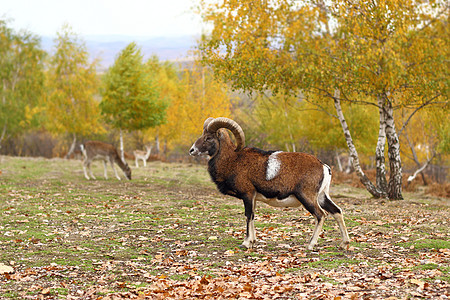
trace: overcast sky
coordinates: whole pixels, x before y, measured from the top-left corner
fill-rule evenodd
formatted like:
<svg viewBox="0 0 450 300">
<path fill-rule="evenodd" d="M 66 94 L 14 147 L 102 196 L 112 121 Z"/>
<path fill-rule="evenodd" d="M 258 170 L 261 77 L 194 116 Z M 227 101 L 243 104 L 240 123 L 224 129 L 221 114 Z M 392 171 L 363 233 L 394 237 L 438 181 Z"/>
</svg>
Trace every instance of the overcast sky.
<svg viewBox="0 0 450 300">
<path fill-rule="evenodd" d="M 26 29 L 40 36 L 55 36 L 65 22 L 71 26 L 74 32 L 83 36 L 94 35 L 123 35 L 152 37 L 190 35 L 198 35 L 202 33 L 201 18 L 190 10 L 197 1 L 193 0 L 60 0 L 0 0 L 0 19 L 10 19 L 7 25 L 17 30 Z"/>
</svg>

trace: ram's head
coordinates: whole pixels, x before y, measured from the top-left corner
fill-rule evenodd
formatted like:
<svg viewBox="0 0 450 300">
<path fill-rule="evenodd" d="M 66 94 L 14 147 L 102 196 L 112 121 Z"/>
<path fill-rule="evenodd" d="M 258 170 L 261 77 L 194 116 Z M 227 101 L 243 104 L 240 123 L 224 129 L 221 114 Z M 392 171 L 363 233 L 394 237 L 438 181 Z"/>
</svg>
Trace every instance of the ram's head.
<svg viewBox="0 0 450 300">
<path fill-rule="evenodd" d="M 235 151 L 240 151 L 244 147 L 245 143 L 245 136 L 243 131 L 241 127 L 234 121 L 228 118 L 222 117 L 217 118 L 209 118 L 205 120 L 203 127 L 203 132 L 202 136 L 198 138 L 189 151 L 190 155 L 194 156 L 201 155 L 205 155 L 214 156 L 217 152 L 219 148 L 219 141 L 222 134 L 226 134 L 220 129 L 226 129 L 230 130 L 233 134 L 236 140 L 236 147 Z"/>
</svg>

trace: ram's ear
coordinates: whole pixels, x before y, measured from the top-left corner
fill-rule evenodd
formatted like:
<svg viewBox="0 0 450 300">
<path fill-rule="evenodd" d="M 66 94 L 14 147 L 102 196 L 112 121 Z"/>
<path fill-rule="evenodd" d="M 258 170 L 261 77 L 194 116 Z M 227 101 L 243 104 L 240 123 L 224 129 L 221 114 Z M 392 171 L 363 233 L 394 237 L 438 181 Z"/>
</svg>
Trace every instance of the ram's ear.
<svg viewBox="0 0 450 300">
<path fill-rule="evenodd" d="M 216 133 L 217 138 L 220 139 L 223 137 L 223 133 L 222 130 L 218 130 Z"/>
</svg>

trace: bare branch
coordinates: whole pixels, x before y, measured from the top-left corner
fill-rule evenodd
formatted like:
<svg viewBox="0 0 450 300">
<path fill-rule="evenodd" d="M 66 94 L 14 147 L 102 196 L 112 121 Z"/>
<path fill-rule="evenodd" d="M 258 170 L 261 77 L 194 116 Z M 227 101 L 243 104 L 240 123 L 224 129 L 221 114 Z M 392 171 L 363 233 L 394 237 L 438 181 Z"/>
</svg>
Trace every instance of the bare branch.
<svg viewBox="0 0 450 300">
<path fill-rule="evenodd" d="M 413 175 L 409 176 L 407 180 L 408 183 L 412 182 L 419 173 L 420 173 L 425 169 L 435 156 L 436 154 L 436 152 L 434 152 L 430 159 L 428 159 L 426 163 L 421 167 L 417 170 L 416 171 Z"/>
<path fill-rule="evenodd" d="M 419 110 L 428 105 L 435 104 L 437 103 L 432 102 L 432 101 L 442 95 L 439 93 L 418 107 L 412 112 L 408 118 L 404 123 L 401 129 L 400 129 L 398 133 L 399 137 L 402 133 L 402 132 L 412 118 Z"/>
</svg>

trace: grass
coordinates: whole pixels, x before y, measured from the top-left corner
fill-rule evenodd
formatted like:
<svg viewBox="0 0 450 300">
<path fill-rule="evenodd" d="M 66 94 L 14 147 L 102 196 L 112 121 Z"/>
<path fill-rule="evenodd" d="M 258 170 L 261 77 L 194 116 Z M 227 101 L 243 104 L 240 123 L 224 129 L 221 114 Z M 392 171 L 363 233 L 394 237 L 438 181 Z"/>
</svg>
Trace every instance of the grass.
<svg viewBox="0 0 450 300">
<path fill-rule="evenodd" d="M 87 293 L 95 288 L 97 297 L 117 292 L 146 288 L 163 277 L 180 283 L 204 276 L 217 279 L 245 272 L 256 279 L 265 274 L 302 278 L 308 274 L 318 274 L 307 279 L 317 283 L 326 282 L 343 288 L 360 280 L 355 274 L 368 274 L 376 278 L 384 267 L 395 271 L 396 277 L 407 271 L 431 281 L 440 280 L 439 285 L 448 286 L 449 278 L 448 258 L 446 250 L 450 248 L 450 233 L 446 224 L 450 224 L 448 200 L 408 194 L 409 200 L 391 202 L 371 199 L 365 191 L 341 185 L 333 185 L 331 192 L 335 202 L 343 208 L 351 239 L 350 252 L 335 247 L 341 240 L 334 218 L 327 218 L 322 235 L 314 251 L 307 251 L 305 246 L 312 232 L 314 224 L 312 217 L 304 210 L 272 208 L 259 203 L 256 211 L 257 247 L 248 252 L 239 248 L 246 231 L 242 201 L 220 195 L 212 183 L 204 165 L 152 162 L 145 168 L 133 169 L 133 181 L 118 181 L 109 169 L 109 180 L 103 178 L 103 166 L 99 163 L 92 165 L 98 180 L 88 181 L 84 178 L 80 161 L 57 159 L 37 159 L 0 156 L 0 264 L 13 265 L 16 273 L 12 275 L 0 275 L 0 299 L 20 299 L 27 295 L 38 298 L 42 290 L 29 288 L 36 286 L 46 287 L 52 282 L 50 295 L 57 297 Z M 400 286 L 397 295 L 409 297 L 413 294 Z M 341 274 L 350 274 L 346 284 L 342 284 Z M 20 280 L 28 276 L 35 281 Z M 295 292 L 284 296 L 295 298 Z M 259 271 L 248 269 L 258 265 Z"/>
<path fill-rule="evenodd" d="M 317 261 L 311 262 L 307 264 L 310 267 L 316 268 L 332 269 L 336 269 L 343 266 L 343 267 L 347 267 L 353 265 L 357 265 L 361 262 L 360 261 L 352 259 L 344 258 L 338 258 L 334 257 L 329 259 L 324 259 Z"/>
<path fill-rule="evenodd" d="M 416 249 L 421 249 L 419 250 L 426 249 L 450 249 L 450 242 L 449 240 L 435 239 L 425 239 L 421 240 L 417 240 L 412 242 L 404 243 L 403 244 L 404 247 L 409 247 L 413 246 Z"/>
</svg>

